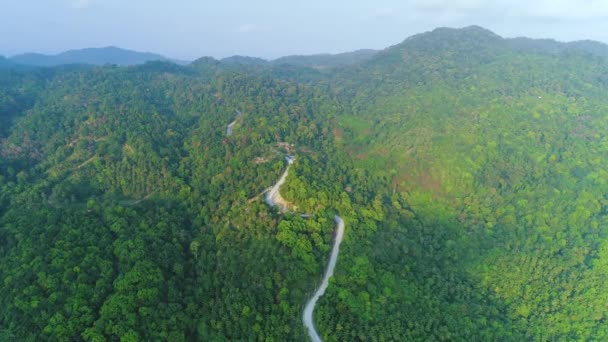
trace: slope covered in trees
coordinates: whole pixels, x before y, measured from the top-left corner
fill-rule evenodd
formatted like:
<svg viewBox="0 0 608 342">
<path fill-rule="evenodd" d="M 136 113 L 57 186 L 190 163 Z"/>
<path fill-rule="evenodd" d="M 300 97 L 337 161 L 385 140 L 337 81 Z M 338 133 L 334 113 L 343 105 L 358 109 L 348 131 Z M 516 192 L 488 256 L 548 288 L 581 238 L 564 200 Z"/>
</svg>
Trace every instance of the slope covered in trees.
<svg viewBox="0 0 608 342">
<path fill-rule="evenodd" d="M 553 53 L 513 49 L 510 42 L 478 27 L 459 30 L 442 29 L 408 39 L 339 80 L 345 92 L 351 92 L 352 112 L 340 116 L 338 128 L 344 148 L 360 170 L 373 170 L 389 182 L 393 200 L 384 202 L 385 214 L 367 251 L 358 249 L 350 259 L 344 251 L 345 264 L 360 257 L 372 275 L 353 288 L 348 271 L 332 290 L 337 300 L 326 302 L 327 331 L 343 328 L 354 338 L 376 331 L 372 336 L 424 338 L 431 335 L 439 339 L 471 340 L 480 337 L 495 340 L 603 339 L 606 335 L 604 299 L 606 284 L 603 253 L 606 234 L 606 186 L 603 165 L 606 159 L 606 101 L 608 61 L 582 50 Z M 362 292 L 370 295 L 366 300 L 359 297 Z M 363 266 L 353 262 L 355 270 Z"/>
<path fill-rule="evenodd" d="M 336 212 L 348 225 L 334 277 L 315 310 L 316 326 L 325 341 L 378 340 L 602 340 L 606 338 L 608 187 L 606 170 L 608 135 L 608 62 L 599 43 L 569 43 L 504 39 L 477 26 L 463 29 L 441 29 L 412 37 L 357 64 L 320 72 L 306 68 L 203 58 L 185 67 L 159 61 L 129 68 L 110 67 L 0 70 L 0 340 L 304 340 L 308 337 L 300 321 L 304 303 L 319 282 L 330 250 Z M 302 212 L 315 214 L 308 219 L 267 206 L 260 195 L 284 170 L 284 153 L 298 155 L 280 192 Z M 243 113 L 230 136 L 224 135 L 237 110 Z"/>
</svg>

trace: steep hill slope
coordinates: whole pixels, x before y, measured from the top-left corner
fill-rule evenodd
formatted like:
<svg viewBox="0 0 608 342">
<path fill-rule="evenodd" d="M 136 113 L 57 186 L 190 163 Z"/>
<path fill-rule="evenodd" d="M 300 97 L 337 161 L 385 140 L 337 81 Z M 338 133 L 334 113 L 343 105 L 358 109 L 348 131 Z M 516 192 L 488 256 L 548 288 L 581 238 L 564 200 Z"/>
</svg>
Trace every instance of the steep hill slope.
<svg viewBox="0 0 608 342">
<path fill-rule="evenodd" d="M 342 113 L 335 133 L 341 146 L 353 159 L 360 172 L 372 171 L 390 181 L 387 186 L 393 193 L 386 218 L 380 219 L 372 247 L 344 253 L 345 264 L 360 257 L 370 275 L 355 286 L 348 268 L 360 269 L 356 261 L 342 269 L 342 277 L 332 289 L 335 299 L 325 301 L 327 314 L 318 320 L 330 332 L 340 327 L 355 337 L 374 331 L 388 339 L 405 336 L 415 339 L 432 335 L 438 339 L 467 340 L 478 338 L 494 340 L 605 338 L 607 331 L 603 323 L 607 313 L 597 293 L 605 293 L 605 262 L 607 186 L 603 164 L 608 157 L 606 128 L 608 61 L 565 44 L 550 54 L 543 47 L 522 49 L 484 29 L 472 27 L 459 30 L 440 29 L 413 37 L 380 53 L 373 59 L 336 77 L 336 94 L 351 101 L 350 111 Z"/>
</svg>

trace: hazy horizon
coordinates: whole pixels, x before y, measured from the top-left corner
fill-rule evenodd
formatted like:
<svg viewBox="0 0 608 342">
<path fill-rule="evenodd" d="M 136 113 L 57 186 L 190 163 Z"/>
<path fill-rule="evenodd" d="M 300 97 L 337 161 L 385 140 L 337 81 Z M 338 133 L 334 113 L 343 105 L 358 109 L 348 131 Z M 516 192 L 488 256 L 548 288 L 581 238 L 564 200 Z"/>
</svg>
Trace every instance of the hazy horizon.
<svg viewBox="0 0 608 342">
<path fill-rule="evenodd" d="M 6 3 L 0 17 L 0 33 L 4 38 L 0 45 L 0 55 L 8 57 L 24 53 L 54 54 L 76 49 L 114 46 L 126 49 L 160 54 L 169 58 L 191 60 L 204 56 L 222 58 L 237 55 L 274 59 L 282 56 L 348 52 L 363 49 L 382 49 L 400 42 L 410 36 L 440 27 L 463 27 L 473 25 L 481 26 L 507 38 L 517 37 L 546 38 L 562 41 L 589 40 L 608 42 L 608 33 L 603 27 L 608 14 L 608 2 L 593 0 L 576 1 L 568 0 L 531 2 L 517 1 L 446 0 L 410 1 L 383 0 L 366 3 L 339 0 L 330 4 L 319 0 L 312 0 L 304 4 L 289 4 L 275 0 L 265 0 L 254 3 L 233 0 L 221 3 L 205 4 L 190 0 L 175 1 L 170 4 L 156 0 L 147 1 L 137 0 L 125 3 L 115 0 L 52 0 L 47 3 L 36 3 L 32 0 L 25 0 L 17 3 Z"/>
</svg>

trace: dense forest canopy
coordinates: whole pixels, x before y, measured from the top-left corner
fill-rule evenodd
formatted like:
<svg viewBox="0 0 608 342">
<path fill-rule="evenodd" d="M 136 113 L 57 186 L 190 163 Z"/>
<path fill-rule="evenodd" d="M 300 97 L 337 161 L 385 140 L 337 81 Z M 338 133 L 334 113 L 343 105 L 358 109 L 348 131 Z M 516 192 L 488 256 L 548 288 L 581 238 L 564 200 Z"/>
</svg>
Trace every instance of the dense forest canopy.
<svg viewBox="0 0 608 342">
<path fill-rule="evenodd" d="M 305 63 L 267 63 L 242 57 L 221 61 L 205 57 L 185 66 L 159 61 L 136 66 L 22 68 L 0 59 L 0 220 L 0 340 L 168 341 L 223 340 L 291 341 L 308 339 L 301 321 L 302 308 L 321 278 L 333 239 L 335 213 L 348 224 L 335 275 L 315 311 L 315 323 L 325 341 L 458 340 L 603 340 L 608 338 L 608 174 L 608 63 L 606 46 L 595 42 L 561 43 L 546 40 L 504 39 L 477 26 L 463 29 L 441 29 L 411 37 L 378 53 L 333 62 L 333 68 L 311 68 Z M 286 154 L 297 156 L 280 194 L 298 210 L 284 214 L 264 203 L 262 194 L 284 172 Z M 226 126 L 236 119 L 231 136 L 226 136 Z"/>
</svg>

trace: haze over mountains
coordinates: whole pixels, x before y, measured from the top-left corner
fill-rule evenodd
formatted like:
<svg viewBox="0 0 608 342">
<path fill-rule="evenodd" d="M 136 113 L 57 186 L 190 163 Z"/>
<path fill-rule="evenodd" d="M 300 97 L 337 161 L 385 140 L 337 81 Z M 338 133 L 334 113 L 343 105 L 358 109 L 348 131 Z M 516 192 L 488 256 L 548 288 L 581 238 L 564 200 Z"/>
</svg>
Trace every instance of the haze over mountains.
<svg viewBox="0 0 608 342">
<path fill-rule="evenodd" d="M 49 55 L 34 53 L 27 53 L 5 58 L 0 56 L 0 67 L 8 65 L 9 63 L 30 66 L 49 67 L 74 64 L 79 65 L 104 65 L 108 64 L 122 66 L 142 64 L 153 61 L 159 61 L 172 62 L 183 65 L 190 63 L 186 61 L 171 59 L 157 54 L 140 52 L 113 47 L 91 48 L 67 51 L 56 55 Z M 242 56 L 234 56 L 221 59 L 225 63 L 249 65 L 277 65 L 288 64 L 323 69 L 334 67 L 354 64 L 371 58 L 378 51 L 372 50 L 358 50 L 358 51 L 336 54 L 298 55 L 282 57 L 271 61 L 259 58 Z"/>
<path fill-rule="evenodd" d="M 66 51 L 55 55 L 48 55 L 36 53 L 25 53 L 7 58 L 0 56 L 0 67 L 5 67 L 16 64 L 30 66 L 48 67 L 73 64 L 88 65 L 100 65 L 111 64 L 121 66 L 137 65 L 152 61 L 164 61 L 184 65 L 191 62 L 173 59 L 158 54 L 136 51 L 114 47 L 105 47 L 103 48 L 89 48 Z M 296 55 L 286 56 L 271 60 L 247 56 L 235 56 L 219 59 L 222 63 L 244 65 L 289 65 L 314 68 L 320 70 L 324 70 L 361 63 L 370 59 L 378 54 L 378 50 L 363 49 L 350 52 L 334 54 Z M 600 42 L 592 41 L 559 42 L 552 39 L 534 39 L 518 37 L 520 38 L 501 39 L 502 43 L 516 49 L 531 50 L 548 53 L 560 53 L 577 50 L 604 57 L 608 57 L 608 45 Z M 471 32 L 477 30 L 493 33 L 478 26 L 472 26 L 462 29 Z M 410 37 L 409 39 L 430 34 L 428 32 Z M 434 33 L 446 29 L 438 28 Z"/>
<path fill-rule="evenodd" d="M 0 77 L 0 340 L 22 341 L 165 341 L 306 341 L 307 335 L 301 320 L 302 308 L 322 278 L 335 231 L 334 218 L 337 213 L 347 225 L 333 277 L 312 318 L 324 341 L 608 341 L 608 71 L 607 45 L 588 41 L 569 43 L 521 38 L 505 39 L 478 26 L 459 29 L 442 28 L 416 35 L 381 51 L 284 58 L 273 61 L 241 56 L 218 60 L 206 56 L 184 66 L 164 61 L 132 66 L 2 68 Z M 294 211 L 284 213 L 264 203 L 264 194 L 284 173 L 286 154 L 295 157 L 279 193 Z"/>
<path fill-rule="evenodd" d="M 171 61 L 183 64 L 183 62 L 173 60 L 157 54 L 140 52 L 113 47 L 105 47 L 101 48 L 90 48 L 66 51 L 55 55 L 49 55 L 34 53 L 29 53 L 12 56 L 9 60 L 17 64 L 48 67 L 71 64 L 98 65 L 113 64 L 123 66 L 141 64 L 151 61 Z"/>
</svg>

